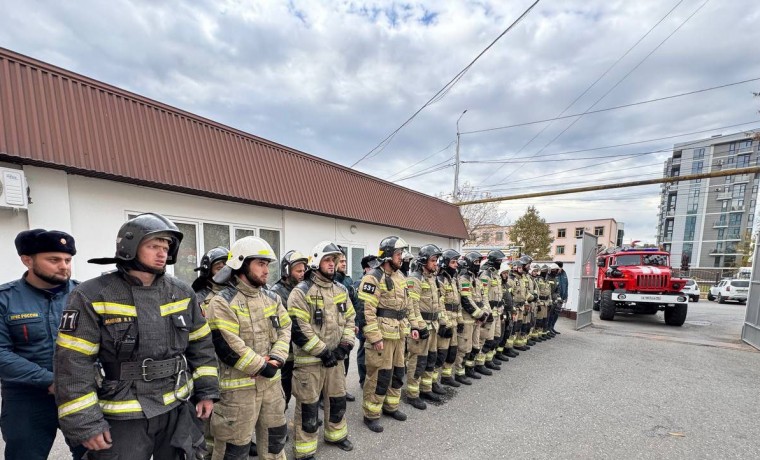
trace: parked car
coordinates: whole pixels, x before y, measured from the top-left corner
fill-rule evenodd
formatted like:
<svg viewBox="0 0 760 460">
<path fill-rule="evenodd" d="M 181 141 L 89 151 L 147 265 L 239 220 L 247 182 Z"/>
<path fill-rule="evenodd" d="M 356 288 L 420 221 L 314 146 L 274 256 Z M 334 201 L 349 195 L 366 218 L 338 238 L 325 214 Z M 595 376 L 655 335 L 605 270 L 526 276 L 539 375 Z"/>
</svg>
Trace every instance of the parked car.
<svg viewBox="0 0 760 460">
<path fill-rule="evenodd" d="M 708 300 L 716 300 L 720 303 L 724 303 L 729 300 L 736 301 L 742 303 L 746 303 L 749 290 L 749 280 L 735 279 L 731 279 L 727 280 L 722 280 L 716 285 L 711 287 L 708 296 Z"/>
<path fill-rule="evenodd" d="M 700 298 L 700 291 L 698 283 L 693 279 L 687 279 L 684 287 L 681 292 L 688 295 L 690 302 L 698 302 Z"/>
</svg>

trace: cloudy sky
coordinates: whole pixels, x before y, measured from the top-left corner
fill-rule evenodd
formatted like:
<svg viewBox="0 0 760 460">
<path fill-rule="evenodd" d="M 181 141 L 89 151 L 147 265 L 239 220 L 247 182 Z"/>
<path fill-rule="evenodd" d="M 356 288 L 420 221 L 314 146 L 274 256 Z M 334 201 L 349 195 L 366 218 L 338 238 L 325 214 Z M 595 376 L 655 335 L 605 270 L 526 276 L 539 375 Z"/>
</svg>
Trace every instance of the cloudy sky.
<svg viewBox="0 0 760 460">
<path fill-rule="evenodd" d="M 377 2 L 348 1 L 70 1 L 0 0 L 0 46 L 19 52 L 349 167 L 370 153 L 355 169 L 433 195 L 452 194 L 457 122 L 461 133 L 461 181 L 494 196 L 659 177 L 668 152 L 658 152 L 681 142 L 760 127 L 759 80 L 692 95 L 543 123 L 527 123 L 655 99 L 760 77 L 757 45 L 760 41 L 760 10 L 754 0 L 628 0 L 541 0 L 529 14 L 481 56 L 455 84 L 421 112 L 380 149 L 374 149 L 469 64 L 532 4 L 534 0 Z M 504 203 L 512 222 L 532 203 L 548 221 L 611 217 L 625 223 L 627 238 L 654 242 L 659 187 L 653 186 Z"/>
</svg>

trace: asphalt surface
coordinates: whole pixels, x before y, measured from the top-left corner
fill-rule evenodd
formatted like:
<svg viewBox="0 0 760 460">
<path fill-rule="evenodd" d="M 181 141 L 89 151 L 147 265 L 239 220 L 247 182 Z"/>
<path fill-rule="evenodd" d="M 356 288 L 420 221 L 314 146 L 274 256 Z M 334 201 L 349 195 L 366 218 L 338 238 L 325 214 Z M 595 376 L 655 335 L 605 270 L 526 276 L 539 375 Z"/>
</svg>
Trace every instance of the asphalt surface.
<svg viewBox="0 0 760 460">
<path fill-rule="evenodd" d="M 384 433 L 374 434 L 362 424 L 361 399 L 355 367 L 350 370 L 347 387 L 359 400 L 348 404 L 349 437 L 356 448 L 350 453 L 319 443 L 318 459 L 414 458 L 419 459 L 522 458 L 678 459 L 757 458 L 760 435 L 760 406 L 756 405 L 760 378 L 760 353 L 739 341 L 745 306 L 736 304 L 719 305 L 705 300 L 690 306 L 686 324 L 680 328 L 665 326 L 661 312 L 654 316 L 618 316 L 613 322 L 601 322 L 595 312 L 594 325 L 574 332 L 574 321 L 562 317 L 558 325 L 561 336 L 538 345 L 503 366 L 503 370 L 468 387 L 459 388 L 447 403 L 421 412 L 403 403 L 400 408 L 410 416 L 405 423 L 383 417 Z M 70 458 L 60 436 L 50 459 Z M 287 443 L 288 458 L 292 458 L 292 443 Z"/>
</svg>

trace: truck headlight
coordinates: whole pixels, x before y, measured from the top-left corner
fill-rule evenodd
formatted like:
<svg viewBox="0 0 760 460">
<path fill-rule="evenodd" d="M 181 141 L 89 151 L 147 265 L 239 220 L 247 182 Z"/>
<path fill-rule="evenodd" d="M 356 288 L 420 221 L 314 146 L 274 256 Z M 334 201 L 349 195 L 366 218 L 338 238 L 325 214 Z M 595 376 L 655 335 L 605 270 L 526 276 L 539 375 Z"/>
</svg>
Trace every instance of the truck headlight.
<svg viewBox="0 0 760 460">
<path fill-rule="evenodd" d="M 677 296 L 677 301 L 680 302 L 686 302 L 687 298 L 683 296 L 679 296 L 678 298 Z"/>
<path fill-rule="evenodd" d="M 619 300 L 624 300 L 626 297 L 626 295 L 624 294 L 620 294 L 618 297 Z"/>
</svg>

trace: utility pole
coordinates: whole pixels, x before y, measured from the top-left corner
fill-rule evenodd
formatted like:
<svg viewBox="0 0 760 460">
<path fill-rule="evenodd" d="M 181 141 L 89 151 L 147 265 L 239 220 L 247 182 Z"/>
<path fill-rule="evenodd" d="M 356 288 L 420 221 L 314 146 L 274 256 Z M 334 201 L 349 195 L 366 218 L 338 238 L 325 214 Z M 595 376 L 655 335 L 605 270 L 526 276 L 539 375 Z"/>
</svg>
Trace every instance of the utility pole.
<svg viewBox="0 0 760 460">
<path fill-rule="evenodd" d="M 466 108 L 461 114 L 457 120 L 456 125 L 457 132 L 455 162 L 454 183 L 453 198 L 453 202 L 457 202 L 459 199 L 459 180 L 460 158 L 460 137 L 459 122 L 463 116 L 467 112 Z"/>
</svg>

